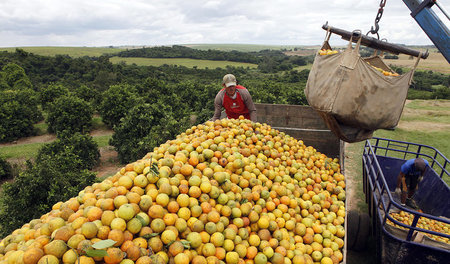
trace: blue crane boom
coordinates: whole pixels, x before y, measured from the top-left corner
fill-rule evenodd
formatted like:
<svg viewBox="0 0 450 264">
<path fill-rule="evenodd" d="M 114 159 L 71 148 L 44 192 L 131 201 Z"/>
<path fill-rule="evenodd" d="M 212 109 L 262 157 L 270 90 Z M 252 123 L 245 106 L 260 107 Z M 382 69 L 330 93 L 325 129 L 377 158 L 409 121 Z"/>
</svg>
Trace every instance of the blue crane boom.
<svg viewBox="0 0 450 264">
<path fill-rule="evenodd" d="M 447 27 L 431 8 L 435 3 L 449 20 L 448 14 L 444 10 L 437 2 L 436 0 L 426 0 L 422 1 L 418 0 L 403 0 L 403 1 L 411 11 L 411 15 L 416 21 L 422 29 L 427 35 L 437 48 L 443 55 L 450 64 L 450 33 Z"/>
</svg>

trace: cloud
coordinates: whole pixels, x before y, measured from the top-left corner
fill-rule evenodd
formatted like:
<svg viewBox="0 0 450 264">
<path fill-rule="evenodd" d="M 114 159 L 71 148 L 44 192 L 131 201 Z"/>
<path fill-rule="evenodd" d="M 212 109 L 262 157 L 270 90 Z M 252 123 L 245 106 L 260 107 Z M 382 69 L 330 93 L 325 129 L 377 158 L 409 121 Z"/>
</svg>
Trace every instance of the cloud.
<svg viewBox="0 0 450 264">
<path fill-rule="evenodd" d="M 321 45 L 326 32 L 320 28 L 327 20 L 330 25 L 348 30 L 361 29 L 364 34 L 374 25 L 374 20 L 379 7 L 379 0 L 362 1 L 358 0 L 318 0 L 314 1 L 298 0 L 242 0 L 193 0 L 189 1 L 175 0 L 99 0 L 95 1 L 81 0 L 13 0 L 3 0 L 0 4 L 0 46 L 98 46 L 121 45 L 158 45 L 208 43 L 229 43 L 307 45 Z M 407 44 L 431 44 L 430 40 L 411 17 L 409 9 L 400 1 L 394 2 L 388 1 L 381 20 L 379 33 L 391 42 Z M 335 43 L 345 43 L 337 37 Z"/>
</svg>

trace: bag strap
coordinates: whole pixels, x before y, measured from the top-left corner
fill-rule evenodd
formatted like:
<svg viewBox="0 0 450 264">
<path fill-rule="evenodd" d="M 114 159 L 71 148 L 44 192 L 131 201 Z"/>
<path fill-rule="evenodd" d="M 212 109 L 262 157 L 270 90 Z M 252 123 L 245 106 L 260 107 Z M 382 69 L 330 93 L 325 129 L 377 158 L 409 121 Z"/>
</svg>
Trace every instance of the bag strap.
<svg viewBox="0 0 450 264">
<path fill-rule="evenodd" d="M 419 52 L 419 54 L 415 63 L 411 71 L 410 77 L 409 78 L 408 83 L 411 83 L 413 76 L 419 62 L 422 55 L 422 52 Z"/>
<path fill-rule="evenodd" d="M 381 50 L 374 49 L 374 53 L 373 56 L 376 56 L 378 51 L 380 51 L 380 52 L 379 56 L 382 57 L 383 57 L 384 53 L 384 52 L 385 51 Z M 384 38 L 380 40 L 383 41 L 387 42 L 387 40 L 388 39 Z"/>
<path fill-rule="evenodd" d="M 330 27 L 328 27 L 324 42 L 328 42 L 330 38 L 332 33 L 331 34 Z"/>
<path fill-rule="evenodd" d="M 352 42 L 353 36 L 355 32 L 359 32 L 359 36 L 360 36 L 358 40 L 354 50 L 355 50 L 355 52 L 359 53 L 360 46 L 362 38 L 361 31 L 362 30 L 354 30 L 351 35 L 347 49 L 350 50 L 352 50 Z"/>
</svg>

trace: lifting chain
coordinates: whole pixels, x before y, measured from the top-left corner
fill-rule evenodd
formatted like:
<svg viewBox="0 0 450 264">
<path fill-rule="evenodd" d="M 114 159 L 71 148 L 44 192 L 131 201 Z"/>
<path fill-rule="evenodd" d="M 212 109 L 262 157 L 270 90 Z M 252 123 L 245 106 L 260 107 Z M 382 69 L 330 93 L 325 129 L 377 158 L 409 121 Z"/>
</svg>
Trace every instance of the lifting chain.
<svg viewBox="0 0 450 264">
<path fill-rule="evenodd" d="M 378 33 L 379 27 L 378 23 L 380 20 L 382 16 L 384 10 L 383 9 L 386 3 L 386 0 L 381 0 L 380 3 L 380 9 L 379 7 L 378 12 L 375 19 L 375 28 L 372 26 L 370 31 L 366 34 L 367 36 L 370 32 L 371 34 L 375 34 L 377 35 L 377 39 L 379 39 L 379 35 Z"/>
</svg>

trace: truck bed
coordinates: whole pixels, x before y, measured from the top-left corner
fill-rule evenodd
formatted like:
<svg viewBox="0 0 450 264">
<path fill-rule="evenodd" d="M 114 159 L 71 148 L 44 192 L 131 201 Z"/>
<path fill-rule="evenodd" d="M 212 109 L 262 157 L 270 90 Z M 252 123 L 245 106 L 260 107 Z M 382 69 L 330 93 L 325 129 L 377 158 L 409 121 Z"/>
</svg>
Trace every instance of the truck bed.
<svg viewBox="0 0 450 264">
<path fill-rule="evenodd" d="M 450 225 L 449 215 L 450 205 L 450 189 L 443 179 L 450 179 L 448 168 L 450 164 L 449 160 L 436 149 L 429 146 L 407 142 L 378 138 L 374 138 L 366 141 L 362 157 L 363 163 L 363 175 L 364 191 L 372 219 L 372 230 L 377 242 L 377 259 L 379 263 L 447 263 L 450 256 L 450 244 L 437 240 L 450 239 L 449 233 L 440 233 L 417 227 L 419 221 L 432 221 L 445 225 Z M 401 206 L 397 197 L 392 193 L 395 189 L 398 174 L 402 165 L 406 160 L 418 157 L 427 159 L 430 164 L 413 198 L 424 213 L 416 211 L 411 208 Z M 398 221 L 392 217 L 392 213 L 399 213 L 413 217 L 412 223 L 408 224 Z M 434 239 L 427 237 L 434 235 Z"/>
</svg>

